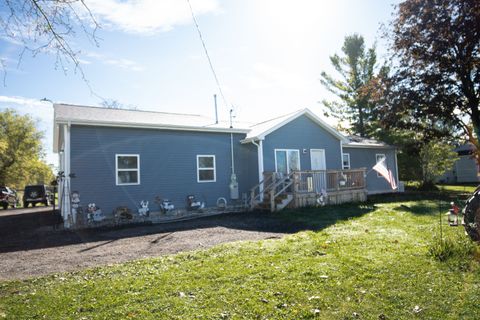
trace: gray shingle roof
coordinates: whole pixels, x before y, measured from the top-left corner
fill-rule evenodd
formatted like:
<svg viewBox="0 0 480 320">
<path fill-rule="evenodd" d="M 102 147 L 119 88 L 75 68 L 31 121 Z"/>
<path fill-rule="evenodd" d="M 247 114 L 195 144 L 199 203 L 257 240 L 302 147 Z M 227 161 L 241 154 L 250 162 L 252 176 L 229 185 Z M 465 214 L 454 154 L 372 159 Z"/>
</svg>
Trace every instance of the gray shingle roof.
<svg viewBox="0 0 480 320">
<path fill-rule="evenodd" d="M 66 104 L 54 104 L 54 115 L 56 123 L 65 122 L 80 123 L 85 124 L 137 126 L 147 126 L 178 129 L 184 128 L 187 129 L 202 129 L 214 131 L 217 129 L 220 131 L 231 131 L 236 132 L 241 131 L 245 132 L 249 130 L 245 128 L 238 128 L 230 129 L 228 124 L 223 122 L 215 123 L 215 120 L 201 115 L 160 112 L 103 108 L 99 107 L 81 106 Z"/>
<path fill-rule="evenodd" d="M 369 147 L 376 148 L 374 147 L 385 148 L 396 148 L 393 146 L 385 143 L 379 140 L 363 137 L 362 137 L 355 135 L 351 135 L 346 138 L 350 141 L 343 146 L 347 147 Z"/>
</svg>

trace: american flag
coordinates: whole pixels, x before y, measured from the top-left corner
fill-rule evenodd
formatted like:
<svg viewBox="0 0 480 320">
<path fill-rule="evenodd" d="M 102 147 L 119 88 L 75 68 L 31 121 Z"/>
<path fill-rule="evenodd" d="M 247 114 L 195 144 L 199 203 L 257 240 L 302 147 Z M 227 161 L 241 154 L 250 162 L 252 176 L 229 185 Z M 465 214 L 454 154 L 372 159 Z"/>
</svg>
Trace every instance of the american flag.
<svg viewBox="0 0 480 320">
<path fill-rule="evenodd" d="M 371 168 L 377 172 L 387 180 L 393 190 L 395 190 L 397 187 L 395 179 L 391 170 L 388 169 L 385 162 L 387 158 L 383 157 L 373 168 Z"/>
</svg>

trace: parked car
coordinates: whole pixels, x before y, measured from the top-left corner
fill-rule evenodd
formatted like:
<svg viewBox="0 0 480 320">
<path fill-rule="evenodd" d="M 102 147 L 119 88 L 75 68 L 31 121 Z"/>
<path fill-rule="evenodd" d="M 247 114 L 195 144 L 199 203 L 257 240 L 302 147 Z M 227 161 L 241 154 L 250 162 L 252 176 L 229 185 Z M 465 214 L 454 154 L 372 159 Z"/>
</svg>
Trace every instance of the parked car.
<svg viewBox="0 0 480 320">
<path fill-rule="evenodd" d="M 18 200 L 17 196 L 16 191 L 5 186 L 0 186 L 0 205 L 4 208 L 2 209 L 7 209 L 9 205 L 13 208 L 15 208 L 17 204 Z"/>
<path fill-rule="evenodd" d="M 44 185 L 30 185 L 25 187 L 23 198 L 23 205 L 26 209 L 30 203 L 33 207 L 38 203 L 42 203 L 48 207 L 53 200 L 53 194 L 51 190 L 48 186 Z"/>
</svg>

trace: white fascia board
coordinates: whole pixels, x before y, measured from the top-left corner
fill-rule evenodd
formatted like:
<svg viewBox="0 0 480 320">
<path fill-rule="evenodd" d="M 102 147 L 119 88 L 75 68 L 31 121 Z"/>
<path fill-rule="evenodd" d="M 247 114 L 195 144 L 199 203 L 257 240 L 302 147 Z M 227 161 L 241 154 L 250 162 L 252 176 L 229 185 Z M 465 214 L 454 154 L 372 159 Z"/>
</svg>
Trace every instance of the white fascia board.
<svg viewBox="0 0 480 320">
<path fill-rule="evenodd" d="M 53 151 L 54 153 L 58 153 L 59 151 L 59 142 L 60 144 L 59 137 L 59 124 L 58 124 L 54 122 L 53 131 Z"/>
<path fill-rule="evenodd" d="M 203 127 L 187 126 L 165 125 L 166 124 L 159 125 L 143 124 L 139 123 L 123 122 L 119 122 L 111 123 L 113 122 L 93 121 L 88 121 L 84 120 L 80 121 L 57 118 L 55 122 L 57 124 L 62 124 L 69 123 L 73 125 L 97 126 L 112 127 L 138 128 L 170 130 L 187 131 L 210 132 L 233 133 L 247 133 L 251 130 L 244 129 L 226 128 Z"/>
<path fill-rule="evenodd" d="M 377 145 L 363 144 L 359 144 L 351 145 L 347 143 L 348 144 L 343 144 L 343 148 L 351 148 L 370 149 L 396 149 L 398 148 L 394 146 L 384 145 Z"/>
</svg>

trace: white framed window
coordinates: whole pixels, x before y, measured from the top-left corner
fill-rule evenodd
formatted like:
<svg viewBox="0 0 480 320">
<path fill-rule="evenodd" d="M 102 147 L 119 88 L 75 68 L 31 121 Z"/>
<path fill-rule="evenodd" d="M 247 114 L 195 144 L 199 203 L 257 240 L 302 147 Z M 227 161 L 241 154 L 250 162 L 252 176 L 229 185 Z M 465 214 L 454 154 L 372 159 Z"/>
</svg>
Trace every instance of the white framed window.
<svg viewBox="0 0 480 320">
<path fill-rule="evenodd" d="M 386 155 L 384 154 L 376 154 L 376 163 L 380 162 L 382 159 L 386 158 Z M 380 175 L 377 171 L 377 177 L 382 177 L 384 176 Z"/>
<path fill-rule="evenodd" d="M 216 182 L 216 168 L 215 155 L 197 155 L 197 182 L 201 183 L 206 182 Z"/>
<path fill-rule="evenodd" d="M 116 154 L 116 185 L 140 185 L 140 156 L 137 154 Z"/>
<path fill-rule="evenodd" d="M 343 153 L 342 156 L 342 169 L 347 170 L 351 169 L 350 160 L 350 154 L 348 153 Z"/>
<path fill-rule="evenodd" d="M 284 174 L 288 174 L 292 171 L 296 171 L 300 170 L 300 153 L 298 149 L 275 149 L 275 168 L 276 172 L 282 173 Z"/>
</svg>

